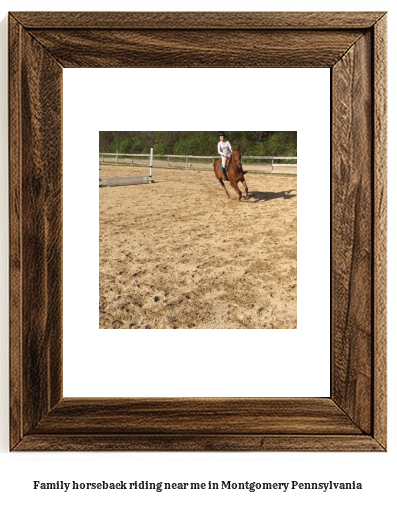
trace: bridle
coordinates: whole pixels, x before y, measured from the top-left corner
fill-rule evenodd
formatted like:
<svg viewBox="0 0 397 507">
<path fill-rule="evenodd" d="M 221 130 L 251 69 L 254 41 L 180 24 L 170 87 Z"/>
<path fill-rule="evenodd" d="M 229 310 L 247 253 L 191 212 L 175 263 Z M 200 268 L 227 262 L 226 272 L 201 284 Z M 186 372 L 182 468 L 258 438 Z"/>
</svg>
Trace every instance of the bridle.
<svg viewBox="0 0 397 507">
<path fill-rule="evenodd" d="M 233 151 L 232 156 L 234 162 L 236 166 L 239 170 L 242 170 L 242 165 L 241 156 L 240 152 L 236 150 L 237 151 Z M 238 154 L 238 159 L 236 159 L 235 154 L 235 153 Z"/>
</svg>

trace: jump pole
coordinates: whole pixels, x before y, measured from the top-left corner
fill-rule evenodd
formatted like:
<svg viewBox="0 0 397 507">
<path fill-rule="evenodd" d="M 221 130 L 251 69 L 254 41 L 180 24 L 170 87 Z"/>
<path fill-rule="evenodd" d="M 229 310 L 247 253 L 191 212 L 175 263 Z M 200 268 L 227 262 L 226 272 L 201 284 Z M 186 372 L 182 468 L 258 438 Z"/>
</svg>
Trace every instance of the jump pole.
<svg viewBox="0 0 397 507">
<path fill-rule="evenodd" d="M 99 185 L 101 187 L 107 187 L 122 186 L 138 184 L 147 183 L 154 183 L 153 174 L 153 147 L 150 150 L 150 164 L 149 175 L 134 176 L 118 177 L 100 178 Z"/>
</svg>

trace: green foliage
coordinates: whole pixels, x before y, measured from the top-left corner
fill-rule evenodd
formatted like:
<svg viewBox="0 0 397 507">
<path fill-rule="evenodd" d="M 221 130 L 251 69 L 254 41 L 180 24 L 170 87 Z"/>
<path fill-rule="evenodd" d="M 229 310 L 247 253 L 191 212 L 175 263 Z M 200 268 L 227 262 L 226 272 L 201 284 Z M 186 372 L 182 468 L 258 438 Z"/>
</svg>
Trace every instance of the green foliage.
<svg viewBox="0 0 397 507">
<path fill-rule="evenodd" d="M 276 151 L 282 147 L 282 152 L 280 152 L 280 155 L 287 156 L 297 156 L 297 132 L 289 131 L 280 131 L 275 133 L 269 137 L 265 145 L 265 151 L 264 155 L 274 155 Z"/>
<path fill-rule="evenodd" d="M 211 156 L 217 154 L 217 144 L 219 140 L 218 131 L 114 131 L 100 131 L 99 136 L 99 151 L 105 153 L 143 153 L 149 153 L 152 146 L 156 155 L 196 155 Z M 244 155 L 259 156 L 297 156 L 297 131 L 232 131 L 227 133 L 227 138 L 233 146 L 240 146 Z"/>
</svg>

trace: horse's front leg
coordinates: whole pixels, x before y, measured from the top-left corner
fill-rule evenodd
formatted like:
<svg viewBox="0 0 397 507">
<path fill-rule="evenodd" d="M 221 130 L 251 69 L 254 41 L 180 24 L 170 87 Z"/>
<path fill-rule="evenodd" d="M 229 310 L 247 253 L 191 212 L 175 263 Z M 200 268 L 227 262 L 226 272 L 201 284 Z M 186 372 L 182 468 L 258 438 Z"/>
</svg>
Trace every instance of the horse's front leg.
<svg viewBox="0 0 397 507">
<path fill-rule="evenodd" d="M 245 191 L 245 195 L 244 198 L 247 199 L 248 197 L 248 187 L 244 178 L 242 181 Z"/>
</svg>

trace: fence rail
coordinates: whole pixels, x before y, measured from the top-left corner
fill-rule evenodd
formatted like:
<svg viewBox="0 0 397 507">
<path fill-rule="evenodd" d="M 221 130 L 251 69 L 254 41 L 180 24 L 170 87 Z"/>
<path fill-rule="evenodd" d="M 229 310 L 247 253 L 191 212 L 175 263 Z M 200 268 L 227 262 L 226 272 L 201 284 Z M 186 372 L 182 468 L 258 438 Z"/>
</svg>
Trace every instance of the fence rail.
<svg viewBox="0 0 397 507">
<path fill-rule="evenodd" d="M 242 158 L 244 168 L 255 172 L 274 173 L 282 173 L 297 174 L 297 157 L 279 156 L 254 156 L 244 155 Z M 205 170 L 212 170 L 213 163 L 219 159 L 219 155 L 209 156 L 177 155 L 154 155 L 153 160 L 153 167 L 181 169 L 185 168 Z M 144 167 L 148 166 L 150 159 L 150 154 L 131 154 L 109 153 L 99 153 L 99 162 L 103 165 L 118 165 L 140 167 Z"/>
</svg>

